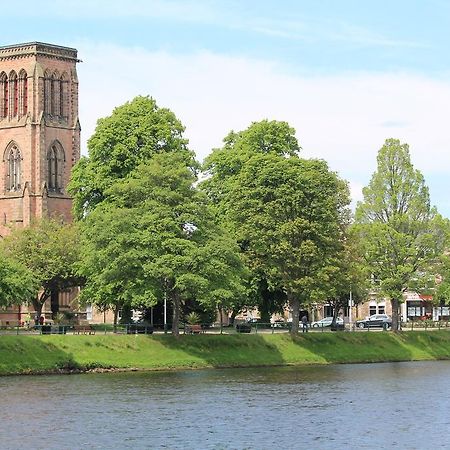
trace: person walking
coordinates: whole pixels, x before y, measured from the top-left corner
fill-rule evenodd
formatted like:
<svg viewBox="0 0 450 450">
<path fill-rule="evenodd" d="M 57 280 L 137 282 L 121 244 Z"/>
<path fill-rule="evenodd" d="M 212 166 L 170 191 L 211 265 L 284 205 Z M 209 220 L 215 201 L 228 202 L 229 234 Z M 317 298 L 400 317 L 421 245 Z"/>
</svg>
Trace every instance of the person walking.
<svg viewBox="0 0 450 450">
<path fill-rule="evenodd" d="M 304 315 L 303 315 L 301 319 L 302 325 L 302 331 L 303 333 L 308 332 L 308 318 L 306 314 Z"/>
</svg>

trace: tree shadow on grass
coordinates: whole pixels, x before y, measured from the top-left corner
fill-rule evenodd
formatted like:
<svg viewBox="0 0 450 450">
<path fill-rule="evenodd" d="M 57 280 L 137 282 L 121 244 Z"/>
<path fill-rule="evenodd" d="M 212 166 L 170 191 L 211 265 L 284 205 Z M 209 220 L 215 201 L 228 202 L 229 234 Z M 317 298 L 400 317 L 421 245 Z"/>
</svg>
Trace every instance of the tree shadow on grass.
<svg viewBox="0 0 450 450">
<path fill-rule="evenodd" d="M 156 341 L 167 349 L 174 364 L 186 367 L 242 367 L 259 366 L 284 365 L 285 361 L 278 347 L 262 336 L 258 335 L 182 335 L 177 338 L 170 336 L 153 336 L 149 339 Z"/>
<path fill-rule="evenodd" d="M 293 343 L 306 349 L 318 356 L 328 363 L 377 362 L 446 359 L 450 359 L 450 333 L 443 331 L 431 332 L 405 332 L 401 333 L 385 332 L 362 332 L 310 333 L 293 338 Z"/>
<path fill-rule="evenodd" d="M 56 345 L 46 340 L 36 339 L 35 337 L 23 336 L 2 336 L 0 339 L 0 353 L 2 356 L 0 360 L 0 375 L 52 373 L 65 372 L 80 369 L 79 365 L 75 361 L 73 355 L 69 352 L 64 350 L 60 345 Z"/>
</svg>

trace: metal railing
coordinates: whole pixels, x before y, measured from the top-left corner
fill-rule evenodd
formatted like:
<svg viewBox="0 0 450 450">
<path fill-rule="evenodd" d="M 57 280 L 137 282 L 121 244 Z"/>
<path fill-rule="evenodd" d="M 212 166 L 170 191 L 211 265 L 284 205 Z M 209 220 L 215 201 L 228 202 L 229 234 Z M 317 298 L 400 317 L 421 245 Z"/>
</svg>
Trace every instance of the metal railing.
<svg viewBox="0 0 450 450">
<path fill-rule="evenodd" d="M 171 324 L 161 324 L 132 323 L 128 324 L 54 324 L 32 325 L 27 326 L 19 325 L 0 325 L 0 335 L 43 335 L 58 334 L 62 335 L 69 334 L 102 334 L 106 335 L 121 334 L 135 335 L 140 334 L 158 334 L 171 333 Z M 260 322 L 238 322 L 233 325 L 207 324 L 194 325 L 181 323 L 179 325 L 180 334 L 223 334 L 227 335 L 238 334 L 254 334 L 263 333 L 267 334 L 286 333 L 291 331 L 292 324 L 287 322 L 266 323 Z M 359 328 L 352 324 L 340 325 L 334 328 L 328 325 L 318 324 L 314 327 L 309 324 L 304 330 L 300 322 L 299 333 L 306 332 L 322 332 L 338 331 L 352 332 L 385 331 L 384 327 L 372 327 Z M 401 323 L 401 331 L 423 331 L 450 330 L 450 321 L 410 321 Z"/>
</svg>

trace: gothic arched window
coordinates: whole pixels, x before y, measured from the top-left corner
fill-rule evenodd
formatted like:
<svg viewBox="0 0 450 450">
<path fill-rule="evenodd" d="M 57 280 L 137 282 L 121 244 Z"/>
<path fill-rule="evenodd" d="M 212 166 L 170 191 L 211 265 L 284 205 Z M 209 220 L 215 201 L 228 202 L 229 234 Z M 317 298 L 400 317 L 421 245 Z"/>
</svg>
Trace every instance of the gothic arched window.
<svg viewBox="0 0 450 450">
<path fill-rule="evenodd" d="M 0 119 L 7 117 L 8 113 L 8 83 L 7 76 L 5 72 L 1 72 L 0 75 Z"/>
<path fill-rule="evenodd" d="M 19 102 L 18 100 L 19 106 L 19 116 L 21 117 L 26 115 L 28 111 L 28 91 L 27 74 L 25 70 L 21 70 L 19 74 Z"/>
<path fill-rule="evenodd" d="M 60 81 L 59 76 L 57 72 L 52 73 L 51 84 L 51 115 L 54 116 L 59 116 L 60 114 Z"/>
<path fill-rule="evenodd" d="M 47 155 L 48 175 L 47 182 L 48 190 L 55 192 L 61 192 L 63 188 L 63 176 L 64 172 L 65 156 L 64 151 L 61 145 L 56 141 L 50 148 Z"/>
<path fill-rule="evenodd" d="M 67 76 L 64 72 L 60 77 L 59 96 L 59 115 L 62 119 L 63 118 L 67 117 L 67 108 L 66 104 L 67 96 L 68 96 L 67 89 L 68 85 L 66 80 Z"/>
<path fill-rule="evenodd" d="M 13 117 L 17 116 L 18 110 L 18 80 L 17 75 L 15 71 L 11 71 L 8 78 L 9 102 L 9 117 Z"/>
<path fill-rule="evenodd" d="M 14 143 L 7 152 L 7 190 L 12 191 L 16 191 L 21 189 L 21 159 L 22 161 L 21 153 L 18 147 Z"/>
<path fill-rule="evenodd" d="M 51 109 L 52 101 L 51 97 L 52 91 L 51 93 L 52 82 L 51 75 L 47 69 L 44 74 L 44 113 L 47 114 L 51 114 Z"/>
</svg>

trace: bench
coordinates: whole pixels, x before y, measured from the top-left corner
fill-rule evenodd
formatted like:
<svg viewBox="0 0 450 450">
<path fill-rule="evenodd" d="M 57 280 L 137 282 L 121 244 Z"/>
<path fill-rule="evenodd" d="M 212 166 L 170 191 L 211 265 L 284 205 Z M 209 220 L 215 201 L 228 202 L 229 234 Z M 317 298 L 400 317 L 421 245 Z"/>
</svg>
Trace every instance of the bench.
<svg viewBox="0 0 450 450">
<path fill-rule="evenodd" d="M 90 326 L 92 325 L 74 325 L 73 330 L 73 334 L 84 334 L 95 335 L 95 329 Z"/>
<path fill-rule="evenodd" d="M 185 328 L 185 334 L 197 334 L 204 333 L 204 331 L 201 325 L 186 325 Z"/>
</svg>

